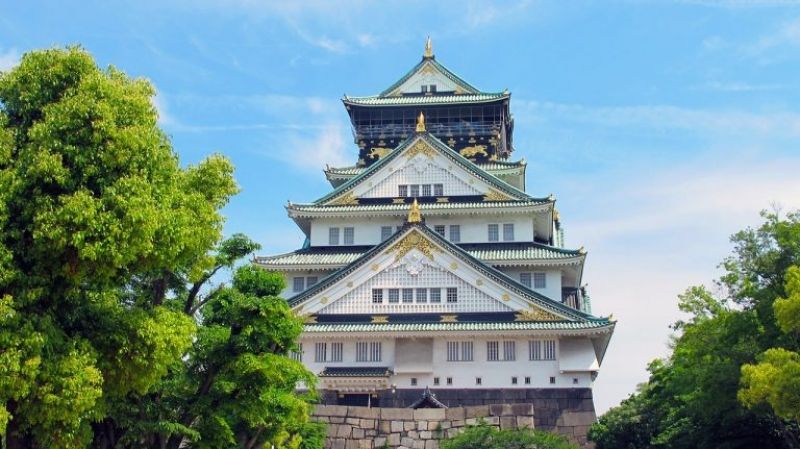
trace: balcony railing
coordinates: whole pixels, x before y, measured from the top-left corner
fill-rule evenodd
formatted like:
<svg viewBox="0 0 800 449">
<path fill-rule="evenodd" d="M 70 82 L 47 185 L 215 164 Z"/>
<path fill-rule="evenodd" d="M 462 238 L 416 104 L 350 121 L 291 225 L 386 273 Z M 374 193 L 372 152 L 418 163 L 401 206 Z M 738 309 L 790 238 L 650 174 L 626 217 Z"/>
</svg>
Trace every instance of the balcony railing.
<svg viewBox="0 0 800 449">
<path fill-rule="evenodd" d="M 442 136 L 450 134 L 455 135 L 494 135 L 501 130 L 502 122 L 486 123 L 444 123 L 428 122 L 426 126 L 427 131 L 437 135 Z M 358 125 L 353 128 L 354 137 L 381 136 L 384 138 L 389 138 L 414 135 L 416 128 L 416 124 L 393 123 L 382 125 Z"/>
<path fill-rule="evenodd" d="M 580 310 L 582 304 L 581 292 L 579 288 L 573 287 L 562 287 L 562 303 L 570 307 Z"/>
</svg>

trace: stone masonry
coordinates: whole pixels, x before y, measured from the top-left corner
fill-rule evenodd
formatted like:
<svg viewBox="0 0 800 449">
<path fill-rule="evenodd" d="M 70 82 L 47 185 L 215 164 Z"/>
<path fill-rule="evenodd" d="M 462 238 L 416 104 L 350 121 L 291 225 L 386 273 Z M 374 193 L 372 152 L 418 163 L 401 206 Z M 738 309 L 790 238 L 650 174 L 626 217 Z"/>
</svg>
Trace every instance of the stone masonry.
<svg viewBox="0 0 800 449">
<path fill-rule="evenodd" d="M 501 429 L 535 428 L 534 404 L 517 403 L 459 407 L 443 409 L 376 408 L 332 405 L 318 405 L 312 419 L 327 423 L 328 427 L 325 449 L 377 449 L 385 447 L 396 449 L 438 449 L 440 440 L 462 431 L 466 426 L 478 424 L 482 420 Z M 564 412 L 550 430 L 567 435 L 570 439 L 587 448 L 586 435 L 589 427 L 595 420 L 594 412 Z"/>
</svg>

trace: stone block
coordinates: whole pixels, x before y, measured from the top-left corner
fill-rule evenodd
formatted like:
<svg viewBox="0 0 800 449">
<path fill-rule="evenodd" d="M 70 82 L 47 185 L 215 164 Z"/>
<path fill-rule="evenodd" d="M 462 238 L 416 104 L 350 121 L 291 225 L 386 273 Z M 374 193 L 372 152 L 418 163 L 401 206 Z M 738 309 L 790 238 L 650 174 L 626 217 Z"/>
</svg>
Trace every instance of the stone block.
<svg viewBox="0 0 800 449">
<path fill-rule="evenodd" d="M 461 419 L 462 420 L 456 420 L 452 421 L 452 427 L 457 428 L 459 428 L 465 426 L 466 424 L 465 420 Z"/>
<path fill-rule="evenodd" d="M 356 407 L 352 406 L 348 408 L 347 416 L 352 417 L 358 418 L 373 419 L 378 419 L 380 416 L 380 408 L 360 407 Z"/>
<path fill-rule="evenodd" d="M 393 433 L 398 433 L 403 431 L 404 430 L 403 421 L 391 421 L 391 430 L 389 430 Z"/>
<path fill-rule="evenodd" d="M 500 417 L 498 416 L 489 416 L 482 419 L 488 424 L 491 425 L 499 425 L 500 421 Z"/>
<path fill-rule="evenodd" d="M 346 449 L 359 449 L 359 441 L 350 439 L 346 441 Z"/>
<path fill-rule="evenodd" d="M 431 431 L 423 431 L 419 433 L 419 437 L 424 440 L 432 439 L 433 436 Z"/>
<path fill-rule="evenodd" d="M 408 437 L 402 437 L 400 442 L 401 446 L 405 446 L 410 448 L 413 447 L 414 443 L 414 440 Z"/>
<path fill-rule="evenodd" d="M 508 429 L 515 429 L 517 424 L 517 422 L 516 417 L 512 416 L 503 416 L 501 417 L 500 418 L 500 425 L 501 429 L 505 430 Z"/>
<path fill-rule="evenodd" d="M 341 424 L 345 422 L 345 418 L 344 417 L 340 417 L 332 416 L 333 417 L 328 417 L 330 423 L 332 423 Z"/>
<path fill-rule="evenodd" d="M 423 440 L 414 440 L 413 446 L 413 449 L 424 449 L 425 447 L 425 441 Z"/>
<path fill-rule="evenodd" d="M 412 420 L 414 409 L 398 408 L 381 408 L 380 411 L 382 419 L 397 420 Z"/>
<path fill-rule="evenodd" d="M 510 407 L 511 409 L 510 414 L 515 416 L 530 415 L 534 415 L 534 405 L 529 403 L 521 403 L 517 404 L 511 404 Z"/>
<path fill-rule="evenodd" d="M 346 424 L 345 424 L 338 425 L 337 433 L 336 436 L 342 438 L 349 438 L 351 434 L 352 430 L 352 426 Z"/>
<path fill-rule="evenodd" d="M 374 429 L 376 426 L 376 420 L 372 419 L 360 419 L 359 424 L 358 424 L 361 428 L 366 429 Z"/>
<path fill-rule="evenodd" d="M 358 449 L 372 449 L 373 445 L 371 440 L 359 440 L 358 443 Z"/>
<path fill-rule="evenodd" d="M 489 405 L 484 405 L 482 406 L 477 406 L 465 407 L 465 414 L 466 418 L 470 418 L 485 417 L 489 415 Z"/>
<path fill-rule="evenodd" d="M 428 409 L 418 409 L 414 410 L 414 419 L 418 421 L 424 420 L 426 421 L 437 420 L 441 420 L 445 419 L 446 415 L 446 409 L 440 409 L 430 408 Z"/>
<path fill-rule="evenodd" d="M 375 448 L 382 448 L 387 441 L 387 437 L 378 437 L 374 438 L 373 443 Z"/>
<path fill-rule="evenodd" d="M 516 419 L 516 426 L 519 428 L 528 428 L 533 429 L 534 427 L 534 418 L 531 416 L 517 416 Z"/>
<path fill-rule="evenodd" d="M 340 416 L 342 417 L 347 416 L 347 408 L 349 408 L 345 406 L 331 405 L 317 405 L 315 409 L 315 414 L 319 416 Z"/>
<path fill-rule="evenodd" d="M 451 428 L 453 425 L 452 421 L 446 420 L 439 422 L 438 425 L 438 429 L 429 429 L 431 430 L 435 430 L 442 429 L 442 430 Z"/>
<path fill-rule="evenodd" d="M 451 420 L 461 420 L 465 419 L 465 411 L 463 407 L 458 407 L 456 408 L 451 408 L 445 410 L 446 419 Z"/>
<path fill-rule="evenodd" d="M 503 404 L 492 404 L 490 405 L 489 406 L 489 411 L 490 415 L 495 416 L 501 416 L 502 414 L 503 408 Z"/>
<path fill-rule="evenodd" d="M 391 446 L 396 446 L 400 445 L 401 438 L 400 437 L 400 433 L 390 433 L 387 438 L 388 444 Z"/>
<path fill-rule="evenodd" d="M 465 424 L 468 426 L 473 426 L 478 424 L 479 419 L 477 418 L 469 418 L 465 420 Z"/>
<path fill-rule="evenodd" d="M 368 437 L 374 437 L 378 435 L 377 431 L 374 429 L 369 429 L 365 430 L 365 435 Z"/>
<path fill-rule="evenodd" d="M 439 446 L 438 441 L 434 440 L 429 440 L 425 442 L 425 449 L 439 449 Z"/>
<path fill-rule="evenodd" d="M 457 435 L 461 432 L 461 428 L 450 428 L 452 429 L 448 429 L 446 432 L 448 438 L 451 438 Z"/>
<path fill-rule="evenodd" d="M 417 424 L 417 430 L 427 430 L 428 426 L 428 421 L 418 421 Z"/>
<path fill-rule="evenodd" d="M 412 421 L 405 421 L 403 427 L 404 431 L 416 430 L 416 422 Z"/>
<path fill-rule="evenodd" d="M 442 423 L 445 421 L 429 421 L 428 423 L 427 430 L 429 430 L 433 431 L 438 430 L 442 428 Z"/>
<path fill-rule="evenodd" d="M 356 427 L 352 429 L 352 438 L 358 439 L 362 439 L 366 436 L 365 435 L 364 429 Z"/>
<path fill-rule="evenodd" d="M 345 449 L 346 447 L 346 439 L 337 438 L 332 440 L 331 449 Z"/>
<path fill-rule="evenodd" d="M 362 421 L 358 418 L 349 417 L 345 419 L 346 424 L 355 425 L 357 426 L 360 425 L 360 421 Z"/>
<path fill-rule="evenodd" d="M 393 421 L 384 420 L 379 422 L 378 428 L 382 434 L 388 434 L 392 431 L 391 428 L 391 422 Z"/>
<path fill-rule="evenodd" d="M 338 433 L 338 429 L 339 425 L 335 424 L 329 424 L 327 427 L 327 433 L 328 437 L 335 437 Z"/>
</svg>

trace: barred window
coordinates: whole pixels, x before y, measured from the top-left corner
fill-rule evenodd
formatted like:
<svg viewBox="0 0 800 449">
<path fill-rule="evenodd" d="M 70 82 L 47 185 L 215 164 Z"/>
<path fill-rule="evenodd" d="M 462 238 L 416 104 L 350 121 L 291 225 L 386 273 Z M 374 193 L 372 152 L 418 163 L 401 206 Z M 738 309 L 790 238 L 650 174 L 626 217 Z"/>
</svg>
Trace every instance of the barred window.
<svg viewBox="0 0 800 449">
<path fill-rule="evenodd" d="M 302 362 L 303 348 L 303 344 L 298 342 L 297 349 L 292 351 L 290 355 L 293 360 L 300 362 Z"/>
<path fill-rule="evenodd" d="M 408 186 L 410 187 L 409 192 L 411 197 L 418 197 L 420 192 L 420 186 L 417 184 L 416 184 Z"/>
<path fill-rule="evenodd" d="M 537 361 L 542 360 L 556 360 L 556 344 L 555 340 L 531 340 L 529 343 L 529 360 Z"/>
<path fill-rule="evenodd" d="M 383 303 L 383 289 L 372 289 L 372 302 L 375 304 L 379 304 Z"/>
<path fill-rule="evenodd" d="M 345 227 L 344 230 L 344 245 L 353 245 L 354 243 L 354 228 L 352 227 Z"/>
<path fill-rule="evenodd" d="M 356 347 L 356 362 L 364 362 L 369 361 L 369 344 L 366 342 L 357 342 Z"/>
<path fill-rule="evenodd" d="M 433 184 L 434 197 L 435 196 L 443 196 L 443 184 Z"/>
<path fill-rule="evenodd" d="M 453 287 L 449 287 L 448 289 L 447 287 L 447 303 L 456 303 L 458 300 L 457 288 Z"/>
<path fill-rule="evenodd" d="M 556 344 L 555 340 L 544 340 L 544 360 L 556 360 Z"/>
<path fill-rule="evenodd" d="M 381 229 L 381 241 L 384 241 L 391 237 L 392 233 L 392 227 L 390 226 L 382 226 Z"/>
<path fill-rule="evenodd" d="M 488 241 L 491 242 L 495 242 L 499 241 L 499 231 L 498 224 L 489 224 L 488 227 Z"/>
<path fill-rule="evenodd" d="M 402 291 L 402 302 L 405 303 L 413 303 L 413 299 L 414 291 L 412 288 L 403 288 Z"/>
<path fill-rule="evenodd" d="M 482 379 L 481 377 L 477 377 L 475 378 L 476 384 L 477 385 L 482 385 Z"/>
<path fill-rule="evenodd" d="M 487 361 L 499 361 L 499 341 L 487 341 Z"/>
<path fill-rule="evenodd" d="M 460 342 L 455 341 L 451 342 L 447 342 L 447 361 L 473 361 L 473 342 L 469 341 L 462 341 Z"/>
<path fill-rule="evenodd" d="M 465 341 L 461 343 L 461 361 L 473 361 L 473 341 Z"/>
<path fill-rule="evenodd" d="M 331 355 L 330 362 L 342 362 L 343 358 L 343 343 L 340 342 L 336 343 L 331 343 Z"/>
<path fill-rule="evenodd" d="M 370 342 L 370 361 L 374 362 L 377 361 L 381 361 L 382 357 L 382 346 L 381 342 Z"/>
<path fill-rule="evenodd" d="M 315 344 L 315 362 L 325 362 L 327 359 L 327 343 L 320 342 Z"/>
<path fill-rule="evenodd" d="M 447 361 L 459 361 L 459 342 L 447 342 Z"/>
<path fill-rule="evenodd" d="M 450 241 L 456 243 L 460 242 L 460 225 L 450 225 Z"/>
<path fill-rule="evenodd" d="M 430 289 L 430 302 L 433 303 L 440 303 L 441 301 L 441 289 L 437 288 L 434 288 Z"/>
<path fill-rule="evenodd" d="M 520 273 L 520 283 L 529 288 L 531 288 L 532 287 L 531 274 L 532 273 Z"/>
<path fill-rule="evenodd" d="M 534 288 L 539 289 L 547 288 L 546 287 L 546 273 L 542 272 L 536 272 L 538 273 L 533 273 L 533 284 Z"/>
<path fill-rule="evenodd" d="M 309 288 L 316 284 L 318 281 L 318 277 L 316 276 L 308 276 L 306 280 L 306 286 Z"/>
<path fill-rule="evenodd" d="M 503 240 L 506 241 L 514 241 L 514 224 L 512 223 L 505 223 L 507 224 L 503 224 Z"/>
<path fill-rule="evenodd" d="M 392 289 L 388 289 L 388 302 L 391 303 L 399 303 L 399 289 L 393 288 Z"/>
<path fill-rule="evenodd" d="M 503 352 L 505 361 L 514 361 L 516 358 L 516 348 L 515 341 L 503 341 Z"/>
<path fill-rule="evenodd" d="M 305 278 L 301 277 L 294 277 L 293 280 L 293 291 L 296 292 L 301 292 L 304 290 L 305 286 Z"/>
<path fill-rule="evenodd" d="M 329 245 L 339 245 L 339 228 L 329 228 Z"/>
<path fill-rule="evenodd" d="M 424 184 L 421 186 L 422 192 L 422 196 L 427 197 L 431 196 L 432 191 L 431 190 L 431 185 L 429 184 Z"/>
<path fill-rule="evenodd" d="M 445 235 L 445 226 L 443 225 L 435 225 L 434 228 L 435 232 L 436 232 L 442 236 L 444 237 Z"/>
<path fill-rule="evenodd" d="M 400 197 L 404 197 L 408 196 L 408 186 L 406 185 L 398 185 L 398 196 Z"/>
<path fill-rule="evenodd" d="M 416 302 L 419 303 L 426 303 L 427 301 L 427 289 L 425 288 L 417 288 L 416 291 Z"/>
<path fill-rule="evenodd" d="M 542 360 L 542 356 L 541 343 L 543 343 L 539 340 L 532 340 L 528 342 L 529 354 L 529 360 L 535 361 L 538 360 Z"/>
</svg>

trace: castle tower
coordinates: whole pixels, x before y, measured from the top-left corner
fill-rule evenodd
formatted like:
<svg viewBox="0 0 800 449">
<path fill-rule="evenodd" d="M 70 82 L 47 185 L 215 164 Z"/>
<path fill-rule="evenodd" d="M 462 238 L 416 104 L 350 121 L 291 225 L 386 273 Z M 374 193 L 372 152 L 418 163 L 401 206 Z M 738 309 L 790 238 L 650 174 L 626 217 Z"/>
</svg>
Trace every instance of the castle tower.
<svg viewBox="0 0 800 449">
<path fill-rule="evenodd" d="M 525 192 L 525 161 L 511 161 L 513 124 L 510 112 L 510 92 L 489 93 L 478 90 L 439 63 L 428 40 L 422 60 L 403 77 L 377 96 L 343 98 L 358 149 L 357 163 L 347 167 L 330 167 L 324 171 L 334 190 L 311 203 L 288 203 L 287 212 L 307 236 L 302 248 L 291 253 L 255 258 L 259 266 L 284 273 L 288 282 L 284 296 L 295 311 L 306 317 L 299 359 L 318 376 L 323 403 L 405 408 L 419 402 L 425 390 L 444 406 L 529 402 L 535 405 L 537 428 L 554 428 L 565 407 L 593 413 L 592 388 L 615 325 L 612 320 L 594 316 L 581 280 L 587 252 L 564 247 L 554 196 L 536 197 Z"/>
</svg>

